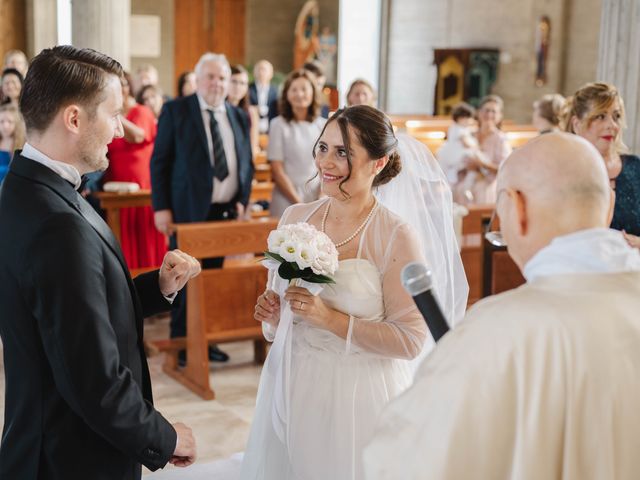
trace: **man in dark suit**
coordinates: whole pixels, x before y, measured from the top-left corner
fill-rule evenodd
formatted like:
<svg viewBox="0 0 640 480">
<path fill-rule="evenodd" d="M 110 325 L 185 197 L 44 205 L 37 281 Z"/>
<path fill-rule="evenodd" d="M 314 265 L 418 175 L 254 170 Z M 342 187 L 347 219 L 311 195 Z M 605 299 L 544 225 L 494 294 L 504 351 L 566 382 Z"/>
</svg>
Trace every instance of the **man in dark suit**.
<svg viewBox="0 0 640 480">
<path fill-rule="evenodd" d="M 277 88 L 271 82 L 273 75 L 273 67 L 271 63 L 266 60 L 259 60 L 254 67 L 254 80 L 249 87 L 249 97 L 251 105 L 257 105 L 260 119 L 259 129 L 260 133 L 267 133 L 269 129 L 269 122 L 278 115 L 278 95 Z"/>
<path fill-rule="evenodd" d="M 224 55 L 205 53 L 195 67 L 197 90 L 195 94 L 173 100 L 165 104 L 159 119 L 158 130 L 151 162 L 152 199 L 156 228 L 170 237 L 170 244 L 176 245 L 171 225 L 175 223 L 196 222 L 242 218 L 249 200 L 254 171 L 249 129 L 249 120 L 246 112 L 225 102 L 230 82 L 230 66 Z M 175 299 L 172 310 L 171 337 L 185 337 L 186 331 L 185 291 L 181 291 Z M 211 347 L 208 354 L 211 360 L 225 361 L 229 356 L 215 347 Z M 203 261 L 203 268 L 220 268 L 223 261 L 222 257 Z M 180 352 L 180 362 L 184 362 L 184 352 Z"/>
<path fill-rule="evenodd" d="M 27 480 L 61 479 L 132 480 L 141 478 L 141 463 L 154 471 L 169 462 L 186 467 L 195 460 L 195 446 L 191 430 L 182 424 L 171 425 L 153 408 L 149 373 L 142 343 L 143 317 L 168 309 L 171 297 L 200 270 L 196 260 L 181 252 L 168 252 L 160 270 L 131 279 L 119 246 L 109 228 L 79 193 L 81 175 L 108 167 L 107 144 L 123 133 L 119 117 L 123 105 L 120 82 L 122 67 L 115 60 L 92 50 L 64 46 L 43 50 L 31 64 L 22 95 L 21 108 L 27 127 L 27 141 L 22 152 L 17 152 L 0 191 L 0 306 L 0 330 L 4 351 L 6 383 L 5 423 L 0 452 L 0 478 Z"/>
</svg>

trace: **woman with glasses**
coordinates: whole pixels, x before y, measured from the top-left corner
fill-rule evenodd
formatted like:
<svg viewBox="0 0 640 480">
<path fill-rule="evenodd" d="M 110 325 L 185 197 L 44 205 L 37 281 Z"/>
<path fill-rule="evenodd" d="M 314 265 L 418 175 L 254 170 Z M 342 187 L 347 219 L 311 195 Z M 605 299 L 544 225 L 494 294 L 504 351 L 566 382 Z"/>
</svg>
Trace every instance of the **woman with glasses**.
<svg viewBox="0 0 640 480">
<path fill-rule="evenodd" d="M 625 114 L 623 101 L 615 86 L 605 83 L 589 83 L 580 88 L 572 97 L 568 99 L 564 119 L 565 131 L 579 135 L 589 141 L 602 154 L 612 187 L 615 191 L 616 197 L 611 228 L 623 231 L 627 240 L 632 247 L 640 248 L 640 157 L 628 153 L 622 139 L 622 131 L 625 127 Z"/>
</svg>

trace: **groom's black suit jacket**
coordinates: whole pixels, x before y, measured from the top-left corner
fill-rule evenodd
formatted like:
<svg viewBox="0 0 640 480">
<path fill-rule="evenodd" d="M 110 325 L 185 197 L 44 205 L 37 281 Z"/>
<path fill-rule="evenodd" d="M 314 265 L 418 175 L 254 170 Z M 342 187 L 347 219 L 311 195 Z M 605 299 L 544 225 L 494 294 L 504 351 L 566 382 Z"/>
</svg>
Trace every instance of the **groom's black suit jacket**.
<svg viewBox="0 0 640 480">
<path fill-rule="evenodd" d="M 158 271 L 131 279 L 119 247 L 109 228 L 68 182 L 45 166 L 16 154 L 0 190 L 0 332 L 3 341 L 6 382 L 4 431 L 0 448 L 0 479 L 39 480 L 117 480 L 140 479 L 141 463 L 154 470 L 165 465 L 176 447 L 175 429 L 152 407 L 150 378 L 142 344 L 143 317 L 168 309 L 169 305 L 158 290 Z"/>
</svg>

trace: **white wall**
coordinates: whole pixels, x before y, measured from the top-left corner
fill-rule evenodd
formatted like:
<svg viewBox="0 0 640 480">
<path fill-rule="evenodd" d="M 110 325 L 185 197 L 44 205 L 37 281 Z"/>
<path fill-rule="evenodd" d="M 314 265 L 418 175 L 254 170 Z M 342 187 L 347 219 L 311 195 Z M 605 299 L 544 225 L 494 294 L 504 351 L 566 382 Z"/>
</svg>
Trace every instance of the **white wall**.
<svg viewBox="0 0 640 480">
<path fill-rule="evenodd" d="M 378 90 L 379 82 L 380 37 L 382 0 L 340 0 L 338 52 L 338 89 L 341 95 L 340 104 L 346 105 L 346 92 L 351 82 L 357 78 L 363 78 L 368 81 Z"/>
<path fill-rule="evenodd" d="M 388 84 L 387 109 L 388 113 L 432 113 L 437 70 L 433 64 L 433 48 L 498 48 L 502 54 L 497 80 L 493 92 L 504 97 L 507 116 L 521 122 L 529 122 L 532 102 L 545 93 L 556 92 L 571 94 L 577 85 L 594 80 L 597 62 L 597 43 L 599 34 L 600 0 L 391 0 L 387 80 Z M 538 20 L 543 14 L 551 18 L 551 44 L 547 66 L 549 83 L 541 87 L 535 86 L 535 39 Z"/>
</svg>

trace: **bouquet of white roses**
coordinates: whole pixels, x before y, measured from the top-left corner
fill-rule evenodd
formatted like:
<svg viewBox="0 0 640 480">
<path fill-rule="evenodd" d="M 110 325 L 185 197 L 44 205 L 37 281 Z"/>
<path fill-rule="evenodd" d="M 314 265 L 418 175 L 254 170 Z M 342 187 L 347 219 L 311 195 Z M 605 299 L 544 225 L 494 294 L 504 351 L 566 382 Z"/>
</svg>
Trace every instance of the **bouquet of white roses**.
<svg viewBox="0 0 640 480">
<path fill-rule="evenodd" d="M 338 267 L 338 253 L 336 247 L 328 236 L 308 223 L 300 223 L 284 225 L 270 233 L 268 239 L 268 251 L 264 252 L 268 262 L 267 266 L 280 264 L 277 268 L 278 275 L 285 280 L 301 279 L 310 283 L 335 283 L 331 277 L 336 271 Z"/>
</svg>

